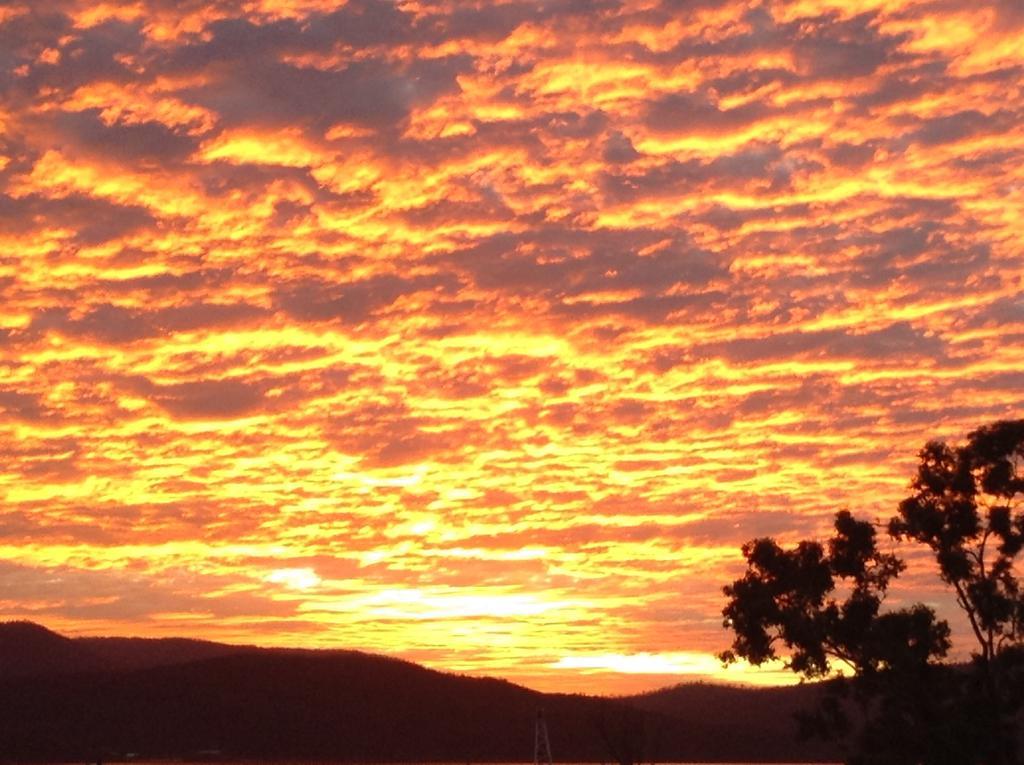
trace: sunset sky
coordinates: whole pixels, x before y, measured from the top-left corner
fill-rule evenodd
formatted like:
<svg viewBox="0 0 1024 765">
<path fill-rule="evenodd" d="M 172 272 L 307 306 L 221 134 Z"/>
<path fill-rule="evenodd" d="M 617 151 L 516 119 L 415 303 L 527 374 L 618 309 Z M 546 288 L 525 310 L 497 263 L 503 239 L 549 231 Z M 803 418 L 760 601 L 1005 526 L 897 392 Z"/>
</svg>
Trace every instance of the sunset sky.
<svg viewBox="0 0 1024 765">
<path fill-rule="evenodd" d="M 976 426 L 1024 412 L 1024 3 L 1002 2 L 618 0 L 81 1 L 35 0 L 0 5 L 0 620 L 27 618 L 69 635 L 181 635 L 244 643 L 355 648 L 405 657 L 444 670 L 503 676 L 536 688 L 616 693 L 703 677 L 777 683 L 783 674 L 720 669 L 722 586 L 742 571 L 739 544 L 761 534 L 789 541 L 824 533 L 836 509 L 884 519 L 906 493 L 918 450 L 929 438 L 959 439 Z M 943 604 L 925 569 L 913 570 L 895 595 Z"/>
</svg>

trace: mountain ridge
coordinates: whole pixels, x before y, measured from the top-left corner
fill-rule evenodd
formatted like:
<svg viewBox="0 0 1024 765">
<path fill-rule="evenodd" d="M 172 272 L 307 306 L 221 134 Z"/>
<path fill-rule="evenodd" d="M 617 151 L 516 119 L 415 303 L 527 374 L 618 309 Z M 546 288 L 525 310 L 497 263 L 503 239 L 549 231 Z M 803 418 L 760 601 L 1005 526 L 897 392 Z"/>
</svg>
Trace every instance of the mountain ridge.
<svg viewBox="0 0 1024 765">
<path fill-rule="evenodd" d="M 0 623 L 0 644 L 37 663 L 36 671 L 24 663 L 11 673 L 0 660 L 0 756 L 23 761 L 79 761 L 137 753 L 147 757 L 181 757 L 214 750 L 231 757 L 379 762 L 500 762 L 532 760 L 534 715 L 544 708 L 556 760 L 633 763 L 643 761 L 821 761 L 832 754 L 830 748 L 794 742 L 795 724 L 782 713 L 814 698 L 806 689 L 785 689 L 762 705 L 744 690 L 725 686 L 676 686 L 640 696 L 608 698 L 569 694 L 546 694 L 496 678 L 467 677 L 425 668 L 402 659 L 342 649 L 271 649 L 178 639 L 92 638 L 70 639 L 25 623 L 15 628 Z M 74 667 L 72 651 L 81 657 L 82 665 Z M 46 650 L 58 652 L 59 660 L 47 658 Z"/>
</svg>

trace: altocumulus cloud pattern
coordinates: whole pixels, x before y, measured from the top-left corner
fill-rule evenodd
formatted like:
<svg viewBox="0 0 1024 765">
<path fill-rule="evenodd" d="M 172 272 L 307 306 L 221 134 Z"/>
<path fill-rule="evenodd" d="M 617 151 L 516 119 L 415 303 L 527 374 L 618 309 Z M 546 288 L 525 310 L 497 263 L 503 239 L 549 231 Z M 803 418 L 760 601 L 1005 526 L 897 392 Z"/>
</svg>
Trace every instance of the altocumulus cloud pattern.
<svg viewBox="0 0 1024 765">
<path fill-rule="evenodd" d="M 246 642 L 354 647 L 396 654 L 447 669 L 500 674 L 544 688 L 580 688 L 580 670 L 601 690 L 652 686 L 671 676 L 719 672 L 721 585 L 740 569 L 739 542 L 761 533 L 789 540 L 825 530 L 839 506 L 885 517 L 905 491 L 918 448 L 930 437 L 956 438 L 984 421 L 1020 415 L 1024 396 L 1022 213 L 1024 206 L 1024 6 L 1015 0 L 966 5 L 958 0 L 685 1 L 671 0 L 374 1 L 49 0 L 3 4 L 0 23 L 0 617 L 33 619 L 69 632 L 200 636 Z"/>
</svg>

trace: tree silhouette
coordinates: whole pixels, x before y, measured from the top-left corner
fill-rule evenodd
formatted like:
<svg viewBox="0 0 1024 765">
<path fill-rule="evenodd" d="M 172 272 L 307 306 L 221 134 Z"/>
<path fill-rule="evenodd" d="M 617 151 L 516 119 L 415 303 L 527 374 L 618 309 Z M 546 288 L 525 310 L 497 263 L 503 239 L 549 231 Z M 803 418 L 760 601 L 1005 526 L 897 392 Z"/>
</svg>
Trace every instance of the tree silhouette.
<svg viewBox="0 0 1024 765">
<path fill-rule="evenodd" d="M 643 711 L 634 707 L 607 699 L 599 699 L 591 718 L 606 753 L 615 765 L 639 765 L 645 761 L 654 762 L 653 750 L 658 731 L 652 718 Z"/>
<path fill-rule="evenodd" d="M 896 555 L 878 550 L 875 525 L 842 511 L 836 515 L 833 535 L 826 544 L 806 540 L 788 551 L 767 537 L 750 541 L 741 548 L 748 565 L 744 576 L 723 589 L 729 600 L 723 612 L 725 626 L 735 633 L 732 648 L 721 655 L 727 663 L 743 658 L 756 665 L 781 657 L 788 668 L 809 680 L 843 674 L 847 679 L 833 683 L 820 709 L 802 720 L 805 733 L 839 739 L 849 745 L 849 763 L 1013 765 L 1018 762 L 1021 705 L 1024 700 L 1024 608 L 1018 559 L 1024 547 L 1024 420 L 998 422 L 972 432 L 963 447 L 930 441 L 921 452 L 911 496 L 904 500 L 886 528 L 893 539 L 920 543 L 932 551 L 941 580 L 952 589 L 977 641 L 970 667 L 942 664 L 951 646 L 949 625 L 924 604 L 882 611 L 889 585 L 906 567 Z"/>
</svg>

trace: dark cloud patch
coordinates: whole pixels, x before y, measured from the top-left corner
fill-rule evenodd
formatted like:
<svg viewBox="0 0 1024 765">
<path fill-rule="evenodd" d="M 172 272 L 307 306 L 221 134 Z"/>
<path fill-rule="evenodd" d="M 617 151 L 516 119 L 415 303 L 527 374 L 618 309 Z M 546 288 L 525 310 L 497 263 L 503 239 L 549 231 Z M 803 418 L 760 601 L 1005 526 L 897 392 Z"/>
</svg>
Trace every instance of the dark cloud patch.
<svg viewBox="0 0 1024 765">
<path fill-rule="evenodd" d="M 747 10 L 742 24 L 733 25 L 727 34 L 712 42 L 703 35 L 683 39 L 672 49 L 642 56 L 668 66 L 683 59 L 701 60 L 721 57 L 742 59 L 786 53 L 792 57 L 796 71 L 773 68 L 738 71 L 709 80 L 707 85 L 721 95 L 745 94 L 778 83 L 788 87 L 802 81 L 850 79 L 874 74 L 885 65 L 910 59 L 899 49 L 910 36 L 885 34 L 878 27 L 876 14 L 868 13 L 842 20 L 835 12 L 783 22 L 775 19 L 768 8 L 761 6 Z M 740 112 L 731 116 L 708 111 L 704 128 L 708 132 L 721 132 L 736 129 L 751 117 Z M 677 115 L 670 109 L 665 115 L 673 125 L 685 124 L 683 115 Z M 663 24 L 678 17 L 679 11 L 666 12 L 662 3 Z M 687 2 L 688 11 L 694 14 L 698 6 Z M 696 104 L 691 106 L 699 115 L 702 106 Z M 740 124 L 731 124 L 735 118 Z"/>
<path fill-rule="evenodd" d="M 846 79 L 866 76 L 874 73 L 884 64 L 899 59 L 899 47 L 911 37 L 909 33 L 898 35 L 884 35 L 873 25 L 875 15 L 867 13 L 842 21 L 834 16 L 823 17 L 810 31 L 796 36 L 793 48 L 794 59 L 800 72 L 815 79 Z"/>
<path fill-rule="evenodd" d="M 825 152 L 830 162 L 841 167 L 852 169 L 857 169 L 867 164 L 875 157 L 878 147 L 878 142 L 867 142 L 859 144 L 841 143 L 828 148 Z"/>
<path fill-rule="evenodd" d="M 755 392 L 744 397 L 734 408 L 737 414 L 744 416 L 766 415 L 791 409 L 804 410 L 811 401 L 820 406 L 826 406 L 828 402 L 834 401 L 836 393 L 835 384 L 826 378 L 815 376 L 805 380 L 795 387 L 769 389 Z"/>
<path fill-rule="evenodd" d="M 803 217 L 809 214 L 811 210 L 810 204 L 802 203 L 735 209 L 716 202 L 702 212 L 693 217 L 696 222 L 704 223 L 722 231 L 732 231 L 739 228 L 748 223 L 771 220 L 776 221 Z"/>
<path fill-rule="evenodd" d="M 334 205 L 346 209 L 364 207 L 375 201 L 376 197 L 372 189 L 340 195 L 320 185 L 310 174 L 308 168 L 254 163 L 237 164 L 219 161 L 190 168 L 206 195 L 217 198 L 237 198 L 238 192 L 254 199 L 266 194 L 269 186 L 283 182 L 294 184 L 313 200 L 312 204 Z M 275 216 L 279 223 L 284 217 L 297 213 L 306 206 L 282 200 L 278 203 L 280 212 Z"/>
<path fill-rule="evenodd" d="M 47 40 L 45 45 L 21 50 L 34 58 L 46 47 L 60 47 L 60 57 L 53 63 L 37 63 L 32 65 L 27 75 L 14 81 L 15 92 L 35 98 L 42 91 L 70 92 L 87 83 L 98 81 L 125 82 L 139 79 L 139 74 L 127 65 L 125 57 L 140 54 L 146 41 L 141 24 L 111 19 L 84 29 L 65 29 L 63 34 L 55 34 Z M 66 18 L 48 14 L 39 17 L 30 13 L 27 25 L 42 23 L 50 33 L 69 22 Z"/>
<path fill-rule="evenodd" d="M 38 313 L 33 320 L 31 329 L 42 332 L 53 330 L 74 336 L 87 337 L 106 343 L 120 344 L 158 337 L 180 331 L 190 331 L 235 325 L 251 321 L 265 315 L 265 310 L 246 304 L 220 304 L 200 302 L 149 311 L 109 304 L 98 305 L 75 318 L 68 309 L 61 308 L 49 309 Z"/>
<path fill-rule="evenodd" d="M 599 181 L 602 192 L 613 202 L 620 203 L 651 197 L 685 195 L 706 185 L 728 187 L 753 181 L 786 183 L 793 164 L 779 147 L 768 144 L 755 144 L 730 155 L 724 155 L 705 161 L 698 159 L 672 160 L 650 167 L 639 173 L 605 171 L 600 174 Z"/>
<path fill-rule="evenodd" d="M 897 409 L 887 413 L 887 419 L 897 426 L 907 426 L 933 428 L 940 417 L 936 411 L 930 407 L 910 408 Z M 991 416 L 991 405 L 979 403 L 974 405 L 946 405 L 941 407 L 941 418 L 946 418 L 969 422 L 978 422 Z"/>
<path fill-rule="evenodd" d="M 898 220 L 902 218 L 937 221 L 953 217 L 961 210 L 957 199 L 905 196 L 893 200 L 886 210 L 879 217 L 868 219 L 872 222 L 876 221 L 883 222 L 890 220 Z"/>
<path fill-rule="evenodd" d="M 1002 133 L 1018 123 L 1020 117 L 1008 111 L 1002 110 L 988 114 L 970 108 L 951 115 L 924 120 L 921 126 L 910 135 L 911 139 L 926 146 L 933 146 L 954 142 L 977 135 Z"/>
<path fill-rule="evenodd" d="M 834 468 L 852 465 L 865 465 L 872 466 L 886 463 L 893 458 L 892 451 L 887 449 L 871 448 L 846 448 L 846 449 L 827 452 L 819 456 L 823 465 Z"/>
<path fill-rule="evenodd" d="M 54 614 L 77 619 L 145 619 L 157 613 L 184 613 L 196 611 L 196 595 L 219 590 L 231 579 L 227 577 L 197 576 L 183 572 L 158 578 L 147 576 L 144 572 L 85 570 L 65 566 L 51 567 L 33 567 L 0 562 L 0 600 L 24 604 L 13 613 L 38 620 L 40 614 Z M 202 599 L 203 609 L 221 615 L 288 613 L 294 609 L 292 605 L 275 606 L 273 601 L 265 600 L 258 596 L 243 594 Z"/>
<path fill-rule="evenodd" d="M 419 226 L 428 227 L 448 223 L 462 224 L 476 222 L 486 222 L 500 220 L 512 220 L 516 217 L 514 212 L 498 195 L 483 195 L 481 199 L 474 201 L 439 200 L 423 206 L 405 210 L 400 214 L 403 219 Z"/>
<path fill-rule="evenodd" d="M 873 87 L 850 98 L 854 113 L 867 114 L 877 109 L 888 107 L 904 102 L 911 103 L 930 93 L 947 91 L 953 84 L 946 72 L 948 65 L 945 60 L 938 59 L 902 66 L 891 73 L 883 74 Z"/>
<path fill-rule="evenodd" d="M 977 390 L 986 391 L 995 391 L 1016 392 L 1024 390 L 1024 371 L 1011 371 L 993 374 L 971 382 L 971 387 Z"/>
<path fill-rule="evenodd" d="M 77 194 L 56 199 L 33 194 L 15 198 L 0 193 L 0 231 L 16 234 L 24 234 L 45 226 L 55 226 L 75 231 L 74 240 L 83 245 L 101 244 L 153 225 L 157 222 L 148 210 L 140 206 L 116 204 L 105 200 Z"/>
<path fill-rule="evenodd" d="M 508 4 L 497 9 L 457 9 L 453 14 L 430 15 L 429 11 L 418 19 L 386 0 L 355 0 L 330 13 L 309 15 L 305 20 L 282 19 L 258 23 L 242 17 L 221 18 L 206 26 L 206 38 L 175 48 L 157 65 L 166 71 L 196 73 L 204 70 L 214 81 L 200 88 L 188 89 L 183 94 L 217 111 L 226 125 L 311 123 L 320 129 L 336 122 L 350 122 L 384 129 L 402 120 L 413 106 L 432 102 L 439 94 L 456 91 L 455 75 L 471 70 L 472 60 L 467 56 L 416 58 L 402 66 L 383 56 L 361 56 L 344 66 L 329 70 L 290 65 L 280 59 L 291 54 L 326 53 L 346 45 L 363 51 L 410 43 L 444 42 L 455 27 L 487 27 L 487 15 L 529 16 L 532 4 Z"/>
<path fill-rule="evenodd" d="M 304 30 L 306 39 L 318 41 L 327 49 L 340 43 L 355 46 L 393 45 L 410 41 L 415 35 L 412 17 L 400 9 L 398 5 L 390 0 L 354 0 L 347 3 L 341 8 L 326 15 L 315 17 L 307 21 Z"/>
<path fill-rule="evenodd" d="M 639 399 L 622 399 L 610 408 L 610 416 L 616 423 L 639 425 L 649 419 L 656 410 L 655 404 Z"/>
<path fill-rule="evenodd" d="M 651 355 L 648 367 L 656 374 L 663 374 L 681 366 L 689 366 L 695 364 L 698 360 L 690 348 L 674 347 L 662 347 L 654 351 Z"/>
<path fill-rule="evenodd" d="M 11 134 L 7 135 L 0 135 L 0 154 L 7 158 L 8 162 L 0 171 L 0 189 L 6 188 L 9 180 L 20 175 L 31 173 L 32 169 L 40 157 L 42 153 L 39 149 L 26 143 L 24 134 L 16 135 Z M 1 95 L 0 95 L 0 104 L 4 103 Z M 1 222 L 4 216 L 0 216 Z"/>
<path fill-rule="evenodd" d="M 754 469 L 748 469 L 733 468 L 717 471 L 714 475 L 714 481 L 717 483 L 734 483 L 748 481 L 758 476 L 758 471 Z"/>
<path fill-rule="evenodd" d="M 535 252 L 519 250 L 512 239 L 497 239 L 490 242 L 498 250 L 485 256 L 477 247 L 454 257 L 455 262 L 470 273 L 474 281 L 479 287 L 517 292 L 524 290 L 540 291 L 555 297 L 577 296 L 590 293 L 637 289 L 658 293 L 675 286 L 702 287 L 727 275 L 728 265 L 721 256 L 681 243 L 671 244 L 652 254 L 642 255 L 631 249 L 618 249 L 613 241 L 604 246 L 597 244 L 584 256 L 555 248 Z"/>
<path fill-rule="evenodd" d="M 171 70 L 198 71 L 209 66 L 229 62 L 255 62 L 262 58 L 276 58 L 283 53 L 293 53 L 305 50 L 323 50 L 323 47 L 313 45 L 313 40 L 303 40 L 302 24 L 292 19 L 283 19 L 258 23 L 239 17 L 217 19 L 205 27 L 205 39 L 172 49 L 165 64 Z"/>
<path fill-rule="evenodd" d="M 879 287 L 902 279 L 920 289 L 932 289 L 942 286 L 963 286 L 985 274 L 991 263 L 991 252 L 987 243 L 969 244 L 957 244 L 949 241 L 938 223 L 924 221 L 916 225 L 892 228 L 878 233 L 861 234 L 850 238 L 851 243 L 856 243 L 862 253 L 855 259 L 855 269 L 850 279 L 855 283 Z"/>
<path fill-rule="evenodd" d="M 724 357 L 735 363 L 753 363 L 792 358 L 856 358 L 880 361 L 885 360 L 895 361 L 909 358 L 927 358 L 942 361 L 946 356 L 945 345 L 941 338 L 924 332 L 905 322 L 897 322 L 883 329 L 858 334 L 844 330 L 829 330 L 806 332 L 790 331 L 759 338 L 747 338 L 695 347 L 697 355 Z"/>
<path fill-rule="evenodd" d="M 234 75 L 194 90 L 188 95 L 219 114 L 223 122 L 229 125 L 294 124 L 296 120 L 310 123 L 322 129 L 337 121 L 382 126 L 393 124 L 405 118 L 412 103 L 413 87 L 411 82 L 384 65 L 372 63 L 356 63 L 338 72 L 296 67 L 272 61 L 264 61 Z"/>
<path fill-rule="evenodd" d="M 237 271 L 231 268 L 200 268 L 176 273 L 170 271 L 154 275 L 113 280 L 103 280 L 101 284 L 104 291 L 124 293 L 142 292 L 155 296 L 171 296 L 192 293 L 203 290 L 215 290 L 227 284 Z"/>
<path fill-rule="evenodd" d="M 261 59 L 279 59 L 282 55 L 306 52 L 327 52 L 331 44 L 325 44 L 322 35 L 304 35 L 304 25 L 295 19 L 287 18 L 258 22 L 237 15 L 218 18 L 207 24 L 201 37 L 195 37 L 181 45 L 170 48 L 160 62 L 164 71 L 194 74 L 205 69 L 222 69 L 227 66 L 258 64 Z"/>
<path fill-rule="evenodd" d="M 459 287 L 458 280 L 452 275 L 425 276 L 406 278 L 393 275 L 383 275 L 349 283 L 332 283 L 320 280 L 314 280 L 285 284 L 278 290 L 275 300 L 280 308 L 294 318 L 303 321 L 324 321 L 339 320 L 350 323 L 360 323 L 366 321 L 375 313 L 389 307 L 402 297 L 424 291 L 452 292 Z"/>
<path fill-rule="evenodd" d="M 33 318 L 31 328 L 39 332 L 56 331 L 74 336 L 83 336 L 114 344 L 127 343 L 158 335 L 160 331 L 142 317 L 140 313 L 131 309 L 105 304 L 89 311 L 77 319 L 71 318 L 70 310 L 65 308 L 51 308 L 38 312 Z"/>
<path fill-rule="evenodd" d="M 41 3 L 28 5 L 28 13 L 15 14 L 0 25 L 0 102 L 9 101 L 17 95 L 32 95 L 32 84 L 15 74 L 15 70 L 24 65 L 30 65 L 44 49 L 54 46 L 55 41 L 71 30 L 72 21 L 56 4 L 50 3 L 44 7 Z"/>
<path fill-rule="evenodd" d="M 162 169 L 169 163 L 182 161 L 196 149 L 198 140 L 189 136 L 177 133 L 158 122 L 146 122 L 139 124 L 106 124 L 99 117 L 99 109 L 90 109 L 80 112 L 63 112 L 56 116 L 52 123 L 60 138 L 77 150 L 87 152 L 98 157 L 116 160 L 145 168 Z"/>
<path fill-rule="evenodd" d="M 701 12 L 721 8 L 730 4 L 732 0 L 660 0 L 655 5 L 661 11 L 665 13 L 665 18 L 670 18 L 680 13 L 686 13 L 691 16 L 698 16 Z"/>
<path fill-rule="evenodd" d="M 692 294 L 650 295 L 622 300 L 592 302 L 584 301 L 569 303 L 560 303 L 553 306 L 552 312 L 560 316 L 577 319 L 616 316 L 625 317 L 648 323 L 664 322 L 670 319 L 694 318 L 725 306 L 727 294 L 716 289 Z"/>
<path fill-rule="evenodd" d="M 995 0 L 994 5 L 997 12 L 997 18 L 994 25 L 998 30 L 1018 29 L 1024 26 L 1024 7 L 1016 0 Z"/>
<path fill-rule="evenodd" d="M 992 0 L 985 7 L 994 11 L 991 17 L 991 26 L 988 31 L 996 33 L 997 35 L 1011 33 L 1018 27 L 1024 24 L 1024 9 L 1017 0 Z M 927 7 L 943 13 L 954 14 L 960 12 L 964 7 L 956 0 L 931 0 Z"/>
<path fill-rule="evenodd" d="M 259 307 L 244 303 L 236 304 L 228 304 L 201 302 L 161 309 L 154 314 L 153 323 L 163 332 L 201 331 L 205 329 L 224 328 L 245 324 L 263 317 L 267 315 L 267 311 Z"/>
<path fill-rule="evenodd" d="M 309 215 L 313 209 L 313 205 L 287 200 L 280 200 L 274 203 L 274 213 L 271 220 L 271 225 L 275 228 L 289 228 L 301 221 Z"/>
<path fill-rule="evenodd" d="M 34 480 L 57 483 L 65 483 L 81 481 L 85 473 L 78 463 L 76 453 L 63 456 L 37 460 L 18 466 L 17 471 L 21 475 L 30 480 Z"/>
<path fill-rule="evenodd" d="M 207 84 L 185 90 L 183 95 L 217 112 L 223 124 L 233 126 L 308 124 L 321 130 L 340 122 L 374 127 L 383 130 L 394 128 L 405 119 L 414 106 L 430 103 L 442 94 L 458 90 L 456 76 L 471 68 L 471 60 L 466 55 L 415 61 L 404 67 L 374 59 L 353 61 L 337 71 L 295 66 L 268 58 L 261 58 L 216 68 L 215 80 Z"/>
<path fill-rule="evenodd" d="M 645 291 L 659 291 L 673 286 L 702 287 L 717 279 L 725 278 L 728 273 L 728 264 L 721 256 L 682 244 L 677 244 L 651 254 L 643 255 L 609 249 L 593 250 L 585 265 L 588 270 L 576 273 L 569 283 L 573 286 L 568 292 L 577 294 L 598 291 L 602 289 L 641 289 Z"/>
<path fill-rule="evenodd" d="M 545 128 L 547 133 L 562 138 L 576 139 L 597 137 L 605 128 L 609 121 L 608 116 L 600 110 L 596 110 L 583 114 L 576 112 L 558 112 L 547 115 Z"/>
<path fill-rule="evenodd" d="M 142 394 L 176 418 L 185 419 L 229 419 L 256 413 L 263 408 L 265 401 L 264 385 L 260 382 L 249 382 L 235 379 L 201 380 L 170 384 L 158 384 L 143 378 L 136 378 L 134 384 L 138 393 Z"/>
<path fill-rule="evenodd" d="M 147 6 L 155 11 L 173 11 L 192 14 L 204 11 L 215 11 L 220 15 L 228 16 L 233 10 L 237 11 L 238 7 L 237 0 L 147 0 Z"/>
<path fill-rule="evenodd" d="M 450 13 L 432 15 L 427 22 L 435 39 L 471 39 L 485 41 L 497 41 L 503 39 L 517 27 L 530 19 L 536 11 L 530 7 L 538 5 L 534 3 L 510 2 L 511 3 L 473 5 L 457 3 Z"/>
<path fill-rule="evenodd" d="M 604 143 L 602 153 L 602 157 L 604 161 L 610 164 L 626 164 L 633 161 L 641 156 L 634 147 L 629 138 L 620 132 L 616 131 L 608 136 Z"/>
<path fill-rule="evenodd" d="M 0 458 L 7 462 L 31 461 L 38 459 L 47 459 L 67 453 L 76 453 L 81 449 L 81 444 L 77 439 L 68 437 L 56 437 L 43 439 L 28 439 L 8 442 L 0 441 Z"/>
<path fill-rule="evenodd" d="M 706 95 L 693 92 L 681 92 L 662 96 L 650 103 L 647 108 L 644 123 L 651 129 L 658 132 L 682 134 L 689 133 L 709 133 L 714 134 L 730 132 L 749 125 L 771 114 L 773 108 L 762 102 L 750 102 L 737 107 L 722 109 Z"/>
<path fill-rule="evenodd" d="M 964 322 L 965 327 L 972 329 L 987 327 L 1008 327 L 1016 325 L 1024 325 L 1024 294 L 1000 298 L 975 310 Z"/>
<path fill-rule="evenodd" d="M 479 358 L 459 364 L 455 369 L 456 372 L 472 372 L 478 379 L 494 384 L 517 385 L 550 371 L 556 360 L 550 357 L 519 354 L 509 354 L 501 356 Z"/>
<path fill-rule="evenodd" d="M 709 209 L 697 215 L 696 219 L 702 223 L 707 223 L 723 231 L 730 231 L 738 228 L 751 218 L 748 211 L 738 211 L 720 204 L 716 204 Z"/>
<path fill-rule="evenodd" d="M 392 45 L 411 41 L 413 19 L 388 0 L 352 0 L 331 13 L 314 13 L 301 21 L 288 18 L 258 22 L 238 16 L 217 19 L 206 26 L 204 40 L 186 45 L 172 52 L 167 63 L 172 69 L 192 71 L 227 62 L 243 62 L 256 63 L 271 57 L 277 58 L 283 55 L 315 52 L 326 53 L 343 44 L 361 48 L 383 45 Z"/>
<path fill-rule="evenodd" d="M 31 513 L 19 511 L 0 512 L 0 539 L 10 542 L 15 541 L 38 542 L 43 539 L 73 540 L 77 543 L 108 544 L 114 541 L 114 535 L 105 529 L 94 519 L 87 522 L 72 522 L 55 519 L 44 513 Z M 2 589 L 3 569 L 0 564 L 0 589 Z"/>
<path fill-rule="evenodd" d="M 540 2 L 529 0 L 515 0 L 511 2 L 475 4 L 459 3 L 452 8 L 430 14 L 418 27 L 418 32 L 428 39 L 438 42 L 448 40 L 469 39 L 485 42 L 496 42 L 506 37 L 522 24 L 527 23 L 542 25 L 549 29 L 583 19 L 600 21 L 605 32 L 611 33 L 618 27 L 616 14 L 622 7 L 622 0 L 547 0 Z"/>
<path fill-rule="evenodd" d="M 451 369 L 436 367 L 422 371 L 421 380 L 434 394 L 453 399 L 463 399 L 479 397 L 489 394 L 496 382 L 488 376 L 489 370 L 485 365 L 474 362 L 466 362 Z"/>
<path fill-rule="evenodd" d="M 341 452 L 359 457 L 362 465 L 369 468 L 398 466 L 423 462 L 428 459 L 435 461 L 449 460 L 469 443 L 478 448 L 488 440 L 478 425 L 463 422 L 448 423 L 415 413 L 405 404 L 399 401 L 389 401 L 384 403 L 363 405 L 332 416 L 324 427 L 324 434 L 334 448 Z"/>
<path fill-rule="evenodd" d="M 925 223 L 920 225 L 892 228 L 880 234 L 869 233 L 853 237 L 851 241 L 859 246 L 864 254 L 858 256 L 855 262 L 856 268 L 856 280 L 861 283 L 878 285 L 890 282 L 895 276 L 902 265 L 906 265 L 927 252 L 931 246 L 930 241 L 937 229 L 937 225 Z"/>
<path fill-rule="evenodd" d="M 937 247 L 930 257 L 909 265 L 903 270 L 903 274 L 908 281 L 916 285 L 922 290 L 933 290 L 940 287 L 950 289 L 979 288 L 998 284 L 998 276 L 991 272 L 994 265 L 989 244 L 984 242 L 959 246 L 943 241 L 944 246 Z"/>
<path fill-rule="evenodd" d="M 1003 169 L 1019 161 L 1020 157 L 1019 150 L 1015 149 L 992 149 L 979 153 L 957 157 L 950 162 L 950 166 L 972 173 L 986 172 L 993 173 L 1001 173 Z"/>
<path fill-rule="evenodd" d="M 613 526 L 590 523 L 581 523 L 559 528 L 534 528 L 529 531 L 531 544 L 560 547 L 573 550 L 618 542 L 644 542 L 673 537 L 678 527 L 668 527 L 652 523 L 643 523 L 627 526 Z M 516 550 L 522 548 L 522 536 L 505 532 L 496 534 L 475 534 L 469 537 L 473 545 L 493 550 Z"/>
<path fill-rule="evenodd" d="M 707 544 L 721 544 L 723 540 L 743 541 L 758 537 L 798 537 L 815 532 L 820 524 L 820 520 L 812 515 L 780 509 L 767 509 L 735 513 L 724 513 L 671 527 L 671 535 L 676 538 L 686 539 L 692 543 Z M 749 477 L 755 477 L 758 471 L 750 471 Z"/>
<path fill-rule="evenodd" d="M 53 413 L 41 403 L 38 395 L 14 390 L 0 390 L 0 418 L 11 418 L 28 422 L 38 422 L 51 417 Z"/>
<path fill-rule="evenodd" d="M 799 82 L 799 77 L 789 70 L 774 68 L 763 68 L 761 69 L 744 69 L 733 72 L 725 76 L 712 78 L 707 81 L 707 87 L 722 96 L 731 96 L 752 93 L 765 87 L 778 84 L 789 86 Z"/>
<path fill-rule="evenodd" d="M 701 34 L 691 37 L 685 37 L 668 50 L 651 51 L 641 45 L 630 46 L 629 51 L 634 56 L 664 65 L 672 65 L 681 60 L 700 60 L 717 56 L 732 57 L 746 57 L 760 51 L 768 52 L 780 49 L 787 44 L 786 32 L 776 24 L 769 11 L 762 7 L 749 9 L 744 15 L 745 25 L 735 25 L 719 39 L 711 41 Z M 701 20 L 701 12 L 706 9 L 720 7 L 728 3 L 718 0 L 662 0 L 655 12 L 647 14 L 649 23 L 664 26 L 678 19 L 681 15 L 692 22 Z"/>
<path fill-rule="evenodd" d="M 425 165 L 439 165 L 446 162 L 471 157 L 476 153 L 489 150 L 496 146 L 523 150 L 527 156 L 538 161 L 544 161 L 548 150 L 541 138 L 547 123 L 542 117 L 535 120 L 517 119 L 486 121 L 472 120 L 475 131 L 472 135 L 458 135 L 427 140 L 402 137 L 387 136 L 383 142 L 389 155 L 397 159 Z"/>
<path fill-rule="evenodd" d="M 72 19 L 63 11 L 71 8 L 66 2 L 63 10 L 60 2 L 50 2 L 45 5 L 41 4 L 27 5 L 23 10 L 28 12 L 14 13 L 0 24 L 0 42 L 4 43 L 1 49 L 7 54 L 24 48 L 34 48 L 40 50 L 49 46 L 72 28 Z"/>
<path fill-rule="evenodd" d="M 363 462 L 369 466 L 376 467 L 393 467 L 422 461 L 427 458 L 442 446 L 442 441 L 437 435 L 416 430 L 407 433 L 395 435 L 384 442 L 379 444 L 364 454 Z"/>
</svg>

